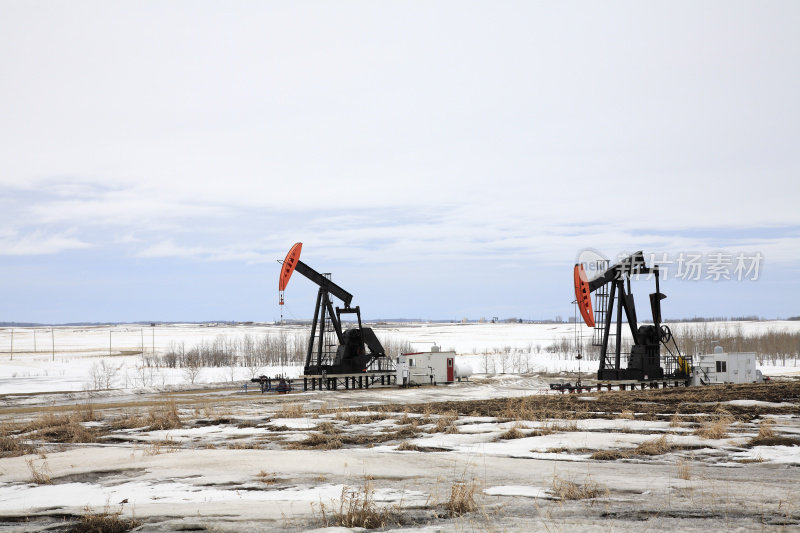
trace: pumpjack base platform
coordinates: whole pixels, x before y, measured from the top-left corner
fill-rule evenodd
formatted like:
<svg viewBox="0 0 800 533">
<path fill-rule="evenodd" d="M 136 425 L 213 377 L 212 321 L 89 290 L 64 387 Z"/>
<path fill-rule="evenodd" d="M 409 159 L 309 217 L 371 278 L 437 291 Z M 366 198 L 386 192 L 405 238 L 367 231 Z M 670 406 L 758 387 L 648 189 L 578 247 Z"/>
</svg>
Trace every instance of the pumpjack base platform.
<svg viewBox="0 0 800 533">
<path fill-rule="evenodd" d="M 342 374 L 326 374 L 304 375 L 300 376 L 303 380 L 303 390 L 338 390 L 361 389 L 381 385 L 391 385 L 396 384 L 396 371 L 372 371 L 365 372 Z"/>
</svg>

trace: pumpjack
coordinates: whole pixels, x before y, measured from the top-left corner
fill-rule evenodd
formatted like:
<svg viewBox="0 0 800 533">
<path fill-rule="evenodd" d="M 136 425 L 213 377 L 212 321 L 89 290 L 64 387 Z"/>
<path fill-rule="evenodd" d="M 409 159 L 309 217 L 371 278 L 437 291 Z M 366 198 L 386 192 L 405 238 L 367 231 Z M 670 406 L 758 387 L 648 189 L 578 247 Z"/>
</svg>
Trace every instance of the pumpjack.
<svg viewBox="0 0 800 533">
<path fill-rule="evenodd" d="M 692 370 L 691 356 L 682 356 L 668 326 L 661 323 L 661 301 L 667 297 L 659 290 L 659 266 L 646 266 L 643 253 L 639 251 L 615 264 L 590 281 L 582 264 L 576 264 L 574 268 L 574 281 L 576 300 L 582 317 L 587 326 L 595 328 L 593 345 L 600 347 L 598 380 L 633 380 L 690 379 Z M 633 294 L 631 290 L 631 276 L 640 274 L 652 275 L 655 280 L 655 292 L 649 295 L 653 324 L 638 325 Z M 623 309 L 633 340 L 626 367 L 622 369 L 622 315 Z M 664 360 L 666 368 L 661 365 L 661 345 L 666 348 L 667 354 Z M 614 306 L 617 299 L 615 332 L 612 332 L 612 318 L 614 314 Z M 609 342 L 611 337 L 616 338 L 613 353 L 609 355 Z M 594 311 L 590 295 L 595 292 L 595 306 Z M 671 339 L 675 352 L 668 344 Z"/>
<path fill-rule="evenodd" d="M 353 296 L 330 279 L 329 274 L 321 274 L 299 260 L 303 244 L 298 242 L 291 248 L 283 262 L 279 279 L 280 305 L 284 304 L 283 293 L 293 273 L 298 272 L 319 286 L 304 370 L 305 375 L 350 374 L 372 370 L 385 370 L 391 359 L 386 357 L 384 348 L 371 328 L 363 327 L 359 306 L 351 307 Z M 356 314 L 358 326 L 343 331 L 341 317 L 345 314 Z M 344 307 L 333 307 L 332 296 L 343 302 Z M 331 329 L 336 338 L 336 344 L 333 343 Z"/>
</svg>

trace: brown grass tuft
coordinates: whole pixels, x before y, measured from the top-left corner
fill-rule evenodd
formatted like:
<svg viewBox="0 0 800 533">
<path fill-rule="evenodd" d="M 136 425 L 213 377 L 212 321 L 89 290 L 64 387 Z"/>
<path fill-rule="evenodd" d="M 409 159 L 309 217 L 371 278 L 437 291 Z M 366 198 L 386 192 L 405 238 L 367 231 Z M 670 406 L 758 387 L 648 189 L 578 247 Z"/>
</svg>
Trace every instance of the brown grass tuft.
<svg viewBox="0 0 800 533">
<path fill-rule="evenodd" d="M 757 437 L 762 439 L 765 438 L 770 438 L 775 436 L 775 432 L 773 428 L 774 424 L 775 423 L 773 419 L 763 419 L 759 424 L 759 432 Z"/>
<path fill-rule="evenodd" d="M 516 424 L 509 429 L 498 436 L 498 440 L 506 440 L 517 439 L 527 437 L 520 429 L 519 424 Z"/>
<path fill-rule="evenodd" d="M 672 447 L 667 441 L 666 436 L 663 435 L 658 438 L 646 441 L 642 443 L 633 451 L 633 455 L 647 455 L 651 456 L 656 455 L 661 455 L 670 451 L 671 451 Z"/>
<path fill-rule="evenodd" d="M 0 458 L 7 457 L 16 457 L 33 453 L 35 452 L 35 448 L 31 445 L 23 441 L 22 438 L 10 434 L 11 430 L 4 425 L 0 425 Z"/>
<path fill-rule="evenodd" d="M 389 525 L 402 525 L 402 520 L 395 508 L 387 507 L 381 508 L 376 505 L 374 498 L 374 490 L 371 483 L 365 480 L 364 486 L 358 489 L 343 486 L 338 510 L 331 512 L 324 504 L 320 504 L 322 519 L 326 527 L 338 526 L 340 527 L 374 529 L 383 528 Z"/>
<path fill-rule="evenodd" d="M 631 420 L 635 419 L 635 417 L 634 413 L 630 410 L 625 409 L 621 412 L 618 418 L 623 419 Z"/>
<path fill-rule="evenodd" d="M 662 435 L 661 437 L 647 441 L 642 443 L 634 449 L 630 450 L 602 450 L 594 452 L 589 458 L 599 460 L 610 460 L 625 459 L 637 456 L 645 455 L 649 456 L 665 454 L 672 450 L 673 446 L 667 442 L 666 436 Z"/>
<path fill-rule="evenodd" d="M 691 478 L 690 466 L 689 463 L 683 460 L 679 460 L 677 463 L 677 474 L 680 479 L 686 480 L 690 480 Z"/>
<path fill-rule="evenodd" d="M 301 403 L 290 403 L 282 405 L 280 409 L 276 412 L 275 417 L 278 418 L 302 418 L 306 416 L 306 414 Z"/>
<path fill-rule="evenodd" d="M 616 450 L 600 450 L 593 453 L 589 458 L 596 460 L 614 460 L 627 458 L 631 457 L 630 451 Z"/>
<path fill-rule="evenodd" d="M 585 482 L 581 485 L 575 483 L 571 481 L 562 479 L 556 476 L 553 479 L 551 491 L 554 495 L 562 500 L 574 500 L 593 499 L 599 496 L 608 494 L 608 489 L 602 487 L 587 476 Z"/>
<path fill-rule="evenodd" d="M 134 518 L 123 518 L 121 510 L 114 512 L 109 512 L 107 505 L 103 512 L 99 513 L 92 513 L 90 507 L 86 506 L 80 520 L 69 529 L 69 533 L 124 533 L 133 529 L 142 524 Z"/>
<path fill-rule="evenodd" d="M 478 488 L 478 484 L 474 481 L 457 481 L 452 484 L 450 494 L 449 500 L 445 503 L 445 507 L 450 517 L 456 517 L 473 511 L 477 508 L 477 504 L 475 500 L 475 494 Z"/>
<path fill-rule="evenodd" d="M 727 432 L 732 419 L 725 417 L 720 417 L 702 423 L 701 426 L 696 429 L 694 433 L 704 439 L 722 439 L 727 437 Z"/>
<path fill-rule="evenodd" d="M 403 441 L 397 446 L 396 450 L 401 451 L 419 451 L 419 449 L 417 445 L 410 443 L 407 441 Z"/>
<path fill-rule="evenodd" d="M 317 431 L 327 434 L 331 434 L 338 433 L 338 429 L 337 426 L 330 422 L 326 421 L 319 424 L 314 428 Z"/>
<path fill-rule="evenodd" d="M 37 468 L 33 459 L 27 459 L 26 463 L 31 473 L 31 481 L 37 485 L 52 484 L 50 473 L 51 473 L 46 459 L 42 461 L 41 465 Z"/>
<path fill-rule="evenodd" d="M 176 403 L 172 400 L 152 407 L 149 411 L 147 421 L 149 431 L 160 430 L 177 429 L 184 426 L 179 415 Z"/>
<path fill-rule="evenodd" d="M 286 445 L 290 449 L 318 449 L 322 450 L 337 449 L 341 448 L 343 444 L 342 440 L 337 436 L 318 432 L 313 432 L 307 436 L 305 440 L 296 442 L 291 442 Z"/>
</svg>

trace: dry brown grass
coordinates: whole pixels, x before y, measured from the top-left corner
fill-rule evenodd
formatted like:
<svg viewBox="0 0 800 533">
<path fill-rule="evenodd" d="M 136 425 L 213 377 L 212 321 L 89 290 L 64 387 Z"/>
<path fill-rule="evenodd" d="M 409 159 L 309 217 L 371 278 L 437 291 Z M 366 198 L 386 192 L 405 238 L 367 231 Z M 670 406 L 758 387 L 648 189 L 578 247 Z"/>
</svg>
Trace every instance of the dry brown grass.
<svg viewBox="0 0 800 533">
<path fill-rule="evenodd" d="M 631 452 L 635 455 L 649 455 L 647 456 L 661 455 L 670 451 L 671 451 L 672 447 L 667 441 L 666 435 L 663 435 L 658 438 L 646 441 L 638 445 L 636 449 Z"/>
<path fill-rule="evenodd" d="M 316 449 L 321 450 L 338 449 L 343 446 L 342 440 L 337 436 L 319 432 L 313 432 L 307 436 L 305 440 L 301 441 L 287 443 L 286 447 L 290 449 Z"/>
<path fill-rule="evenodd" d="M 138 411 L 125 412 L 121 415 L 109 421 L 109 427 L 114 430 L 136 429 L 148 426 L 148 419 L 140 414 Z"/>
<path fill-rule="evenodd" d="M 447 502 L 445 502 L 445 507 L 450 517 L 456 517 L 473 511 L 477 508 L 477 504 L 475 500 L 475 494 L 479 487 L 478 483 L 474 480 L 469 481 L 456 481 L 451 485 L 450 496 Z"/>
<path fill-rule="evenodd" d="M 0 424 L 0 458 L 7 457 L 16 457 L 33 453 L 35 452 L 35 448 L 31 444 L 27 443 L 20 437 L 13 434 L 14 430 L 12 427 L 6 424 Z"/>
<path fill-rule="evenodd" d="M 278 418 L 302 418 L 306 416 L 302 403 L 289 403 L 281 406 L 281 408 L 276 412 L 275 417 Z"/>
<path fill-rule="evenodd" d="M 680 479 L 687 480 L 691 480 L 691 471 L 689 463 L 681 459 L 677 463 L 677 474 Z"/>
<path fill-rule="evenodd" d="M 24 426 L 21 430 L 22 433 L 30 433 L 33 438 L 49 442 L 66 443 L 86 443 L 97 442 L 101 435 L 97 428 L 88 428 L 81 424 L 86 421 L 87 412 L 77 407 L 73 412 L 58 414 L 50 410 L 44 412 Z"/>
<path fill-rule="evenodd" d="M 759 424 L 759 429 L 758 438 L 770 438 L 775 436 L 775 432 L 773 428 L 775 423 L 773 419 L 763 419 Z"/>
<path fill-rule="evenodd" d="M 739 459 L 735 460 L 735 462 L 743 464 L 762 463 L 766 461 L 761 457 L 759 456 L 752 458 L 747 458 Z"/>
<path fill-rule="evenodd" d="M 680 416 L 676 411 L 670 419 L 670 427 L 682 427 L 682 421 Z"/>
<path fill-rule="evenodd" d="M 34 462 L 34 459 L 26 459 L 26 464 L 31 474 L 31 481 L 37 485 L 52 484 L 49 466 L 46 459 L 42 460 L 41 464 L 37 467 Z"/>
<path fill-rule="evenodd" d="M 337 426 L 330 422 L 326 421 L 319 424 L 314 428 L 317 431 L 328 434 L 337 433 L 338 430 Z"/>
<path fill-rule="evenodd" d="M 407 407 L 403 410 L 403 414 L 397 421 L 398 424 L 407 424 L 411 423 L 411 418 L 409 415 L 409 411 Z"/>
<path fill-rule="evenodd" d="M 498 440 L 506 440 L 517 439 L 526 437 L 525 433 L 520 430 L 521 426 L 518 424 L 516 424 L 510 428 L 506 431 L 502 433 L 498 436 Z"/>
<path fill-rule="evenodd" d="M 172 453 L 177 451 L 180 449 L 180 445 L 174 441 L 170 440 L 159 440 L 155 441 L 152 441 L 148 447 L 144 451 L 144 455 L 152 456 L 159 455 L 163 453 Z"/>
<path fill-rule="evenodd" d="M 646 441 L 638 445 L 635 449 L 629 450 L 601 450 L 593 453 L 590 458 L 597 460 L 611 460 L 624 459 L 643 455 L 648 456 L 661 455 L 672 450 L 673 446 L 668 442 L 666 436 L 663 435 L 657 438 Z"/>
<path fill-rule="evenodd" d="M 149 431 L 160 430 L 178 429 L 183 427 L 183 423 L 178 412 L 176 401 L 172 400 L 151 407 L 148 413 L 147 422 Z"/>
<path fill-rule="evenodd" d="M 67 531 L 70 533 L 124 533 L 140 526 L 142 523 L 134 518 L 126 518 L 122 517 L 122 510 L 110 512 L 107 505 L 103 512 L 95 513 L 87 506 L 77 523 L 71 526 Z"/>
<path fill-rule="evenodd" d="M 722 439 L 728 437 L 728 429 L 733 420 L 731 416 L 720 415 L 701 423 L 700 427 L 695 429 L 694 433 L 704 439 Z"/>
<path fill-rule="evenodd" d="M 262 447 L 256 443 L 250 442 L 234 442 L 236 443 L 231 443 L 227 445 L 228 449 L 240 450 L 249 449 L 259 449 Z"/>
<path fill-rule="evenodd" d="M 458 420 L 458 415 L 456 411 L 452 411 L 439 415 L 435 427 L 429 430 L 429 433 L 435 433 L 439 432 L 448 433 L 458 433 L 458 430 L 454 423 Z"/>
<path fill-rule="evenodd" d="M 562 500 L 578 500 L 593 499 L 603 495 L 608 495 L 608 489 L 600 485 L 587 476 L 583 484 L 578 484 L 568 480 L 563 479 L 558 476 L 554 476 L 552 483 L 551 493 Z"/>
<path fill-rule="evenodd" d="M 397 508 L 377 506 L 374 499 L 374 490 L 371 483 L 366 480 L 363 487 L 355 489 L 348 487 L 343 487 L 338 509 L 334 510 L 328 508 L 323 504 L 319 504 L 323 522 L 326 527 L 335 527 L 375 529 L 382 528 L 392 525 L 402 525 L 402 520 Z"/>
<path fill-rule="evenodd" d="M 407 441 L 402 441 L 396 448 L 396 450 L 401 451 L 419 451 L 419 449 L 417 445 L 410 443 Z"/>
<path fill-rule="evenodd" d="M 268 485 L 273 485 L 283 480 L 278 478 L 273 474 L 268 473 L 262 470 L 257 474 L 256 478 L 261 482 Z"/>
<path fill-rule="evenodd" d="M 623 419 L 631 420 L 635 419 L 635 415 L 634 415 L 633 411 L 629 410 L 625 409 L 627 410 L 623 410 L 619 415 L 618 418 Z"/>
<path fill-rule="evenodd" d="M 589 458 L 596 460 L 612 460 L 623 459 L 631 457 L 631 454 L 629 450 L 600 450 L 593 453 Z"/>
</svg>

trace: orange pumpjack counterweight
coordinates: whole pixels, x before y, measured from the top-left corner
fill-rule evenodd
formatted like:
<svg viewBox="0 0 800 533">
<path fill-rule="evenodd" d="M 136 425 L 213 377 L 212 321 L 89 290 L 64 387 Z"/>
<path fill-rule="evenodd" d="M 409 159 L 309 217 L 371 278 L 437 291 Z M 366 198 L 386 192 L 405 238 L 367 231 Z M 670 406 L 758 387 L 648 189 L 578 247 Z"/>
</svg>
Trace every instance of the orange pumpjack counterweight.
<svg viewBox="0 0 800 533">
<path fill-rule="evenodd" d="M 584 269 L 582 265 L 576 264 L 574 268 L 574 283 L 576 300 L 582 317 L 587 326 L 591 327 L 595 326 L 589 286 L 588 280 Z"/>
</svg>

